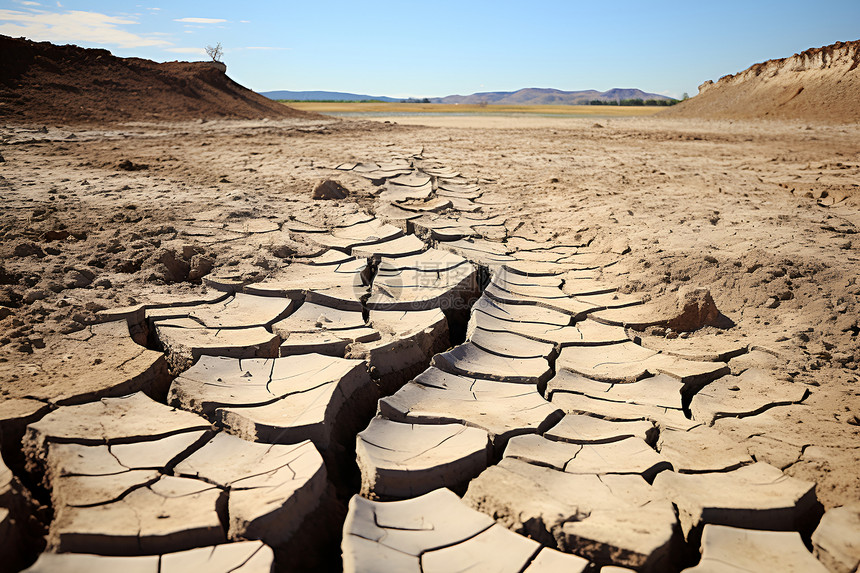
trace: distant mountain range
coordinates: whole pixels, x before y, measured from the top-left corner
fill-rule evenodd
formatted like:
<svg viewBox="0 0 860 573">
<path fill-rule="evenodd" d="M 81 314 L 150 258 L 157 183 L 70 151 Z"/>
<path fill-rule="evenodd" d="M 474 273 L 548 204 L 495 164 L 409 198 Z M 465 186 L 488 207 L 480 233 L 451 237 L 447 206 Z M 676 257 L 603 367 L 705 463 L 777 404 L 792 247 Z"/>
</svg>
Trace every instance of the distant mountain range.
<svg viewBox="0 0 860 573">
<path fill-rule="evenodd" d="M 394 98 L 383 96 L 374 96 L 341 92 L 321 91 L 300 91 L 278 90 L 276 91 L 258 92 L 262 95 L 273 100 L 317 101 L 365 101 L 372 100 L 388 102 L 397 102 L 402 101 L 402 98 Z"/>
<path fill-rule="evenodd" d="M 431 103 L 460 104 L 483 104 L 536 105 L 571 105 L 586 104 L 596 101 L 604 103 L 635 99 L 668 101 L 674 99 L 663 95 L 645 92 L 638 89 L 615 88 L 604 92 L 594 90 L 566 91 L 548 88 L 526 88 L 511 92 L 485 92 L 468 95 L 454 95 L 438 98 L 428 98 Z M 281 90 L 260 93 L 270 99 L 307 100 L 352 101 L 375 100 L 389 102 L 403 101 L 403 98 L 394 98 L 383 96 L 373 96 L 339 92 L 317 91 L 291 91 Z"/>
<path fill-rule="evenodd" d="M 567 91 L 545 88 L 527 88 L 512 92 L 484 92 L 465 96 L 453 95 L 441 98 L 431 98 L 431 102 L 453 104 L 478 104 L 482 103 L 493 104 L 534 105 L 569 105 L 586 104 L 592 101 L 609 102 L 616 102 L 629 99 L 656 100 L 671 100 L 672 98 L 657 94 L 648 93 L 638 89 L 630 89 L 616 88 L 603 92 L 595 90 Z"/>
</svg>

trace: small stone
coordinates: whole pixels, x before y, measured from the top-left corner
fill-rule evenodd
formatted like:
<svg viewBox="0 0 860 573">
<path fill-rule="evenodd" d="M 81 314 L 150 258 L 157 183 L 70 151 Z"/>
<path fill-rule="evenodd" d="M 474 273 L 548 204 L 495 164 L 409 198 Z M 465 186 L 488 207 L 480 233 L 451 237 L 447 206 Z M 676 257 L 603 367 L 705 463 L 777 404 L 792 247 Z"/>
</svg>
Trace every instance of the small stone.
<svg viewBox="0 0 860 573">
<path fill-rule="evenodd" d="M 17 257 L 26 257 L 31 256 L 44 257 L 45 255 L 41 248 L 33 242 L 28 241 L 24 241 L 17 244 L 14 248 L 13 254 Z"/>
<path fill-rule="evenodd" d="M 188 281 L 196 281 L 209 274 L 212 270 L 214 266 L 214 260 L 211 258 L 201 254 L 196 254 L 191 257 L 190 269 L 188 275 Z"/>
<path fill-rule="evenodd" d="M 295 255 L 296 251 L 289 245 L 283 244 L 271 246 L 270 253 L 271 251 L 272 255 L 278 258 L 285 259 L 289 258 Z"/>
<path fill-rule="evenodd" d="M 88 277 L 81 270 L 73 269 L 65 275 L 65 286 L 68 288 L 83 288 L 90 285 L 92 282 L 92 278 Z"/>
<path fill-rule="evenodd" d="M 33 289 L 26 291 L 23 298 L 25 303 L 30 304 L 36 301 L 41 300 L 48 297 L 48 292 L 42 289 Z"/>
<path fill-rule="evenodd" d="M 312 193 L 312 198 L 315 200 L 325 200 L 344 199 L 349 195 L 349 191 L 338 182 L 330 179 L 326 179 L 318 182 L 315 186 Z"/>
<path fill-rule="evenodd" d="M 70 237 L 71 233 L 63 229 L 54 230 L 46 231 L 42 236 L 42 240 L 48 243 L 52 241 L 64 241 Z"/>
<path fill-rule="evenodd" d="M 771 298 L 768 298 L 764 305 L 766 308 L 773 309 L 777 308 L 779 305 L 779 300 L 773 297 L 769 297 Z"/>
<path fill-rule="evenodd" d="M 121 170 L 128 171 L 135 171 L 144 170 L 148 169 L 148 165 L 144 164 L 137 164 L 128 159 L 124 159 L 117 164 L 117 168 Z"/>
<path fill-rule="evenodd" d="M 77 267 L 73 269 L 64 269 L 67 270 L 75 270 L 82 274 L 85 277 L 91 281 L 95 279 L 95 272 L 90 269 L 86 267 Z"/>
<path fill-rule="evenodd" d="M 106 306 L 96 301 L 90 301 L 85 304 L 85 308 L 89 311 L 93 312 L 97 312 L 103 310 L 107 308 Z"/>
<path fill-rule="evenodd" d="M 791 300 L 794 296 L 791 290 L 785 289 L 777 294 L 777 298 L 781 301 Z"/>
</svg>

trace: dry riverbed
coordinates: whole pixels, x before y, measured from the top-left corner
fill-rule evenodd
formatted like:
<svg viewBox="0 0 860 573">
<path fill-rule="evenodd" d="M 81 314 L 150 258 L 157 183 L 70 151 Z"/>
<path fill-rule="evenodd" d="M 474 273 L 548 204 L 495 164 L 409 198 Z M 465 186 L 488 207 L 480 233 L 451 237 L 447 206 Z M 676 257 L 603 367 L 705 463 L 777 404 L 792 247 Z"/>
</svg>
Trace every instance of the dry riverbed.
<svg viewBox="0 0 860 573">
<path fill-rule="evenodd" d="M 334 167 L 420 152 L 475 182 L 504 214 L 505 223 L 486 237 L 502 243 L 515 233 L 562 244 L 587 244 L 594 253 L 625 252 L 623 259 L 601 272 L 624 292 L 658 303 L 676 297 L 679 289 L 694 286 L 708 289 L 725 321 L 684 337 L 718 336 L 741 342 L 770 356 L 775 377 L 810 391 L 804 402 L 773 412 L 769 435 L 748 442 L 749 454 L 798 478 L 816 482 L 818 498 L 827 509 L 860 498 L 860 344 L 858 264 L 860 257 L 860 127 L 781 122 L 709 122 L 648 117 L 604 117 L 394 116 L 375 121 L 342 119 L 128 124 L 109 128 L 86 126 L 38 129 L 4 126 L 0 185 L 2 244 L 0 284 L 0 402 L 62 392 L 63 380 L 43 380 L 44 387 L 32 388 L 42 362 L 71 334 L 80 332 L 103 309 L 200 292 L 200 276 L 230 271 L 258 282 L 289 265 L 281 234 L 257 243 L 236 239 L 268 224 L 274 229 L 299 210 L 317 209 L 320 225 L 325 227 L 327 209 L 341 217 L 351 206 L 372 212 L 378 188 L 368 179 Z M 330 204 L 311 201 L 311 188 L 321 178 L 336 178 L 351 194 Z M 205 238 L 184 232 L 189 219 L 220 221 L 225 238 Z M 671 342 L 677 333 L 653 328 L 641 335 Z"/>
</svg>

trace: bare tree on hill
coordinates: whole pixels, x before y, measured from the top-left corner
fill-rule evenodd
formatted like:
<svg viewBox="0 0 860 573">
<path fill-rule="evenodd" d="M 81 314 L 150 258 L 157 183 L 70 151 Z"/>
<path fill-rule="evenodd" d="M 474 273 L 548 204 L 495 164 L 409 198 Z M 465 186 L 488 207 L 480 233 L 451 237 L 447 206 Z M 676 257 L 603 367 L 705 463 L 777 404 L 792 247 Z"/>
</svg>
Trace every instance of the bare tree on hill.
<svg viewBox="0 0 860 573">
<path fill-rule="evenodd" d="M 207 45 L 205 49 L 206 54 L 215 62 L 220 62 L 223 55 L 223 50 L 222 45 L 219 41 L 215 46 Z"/>
</svg>

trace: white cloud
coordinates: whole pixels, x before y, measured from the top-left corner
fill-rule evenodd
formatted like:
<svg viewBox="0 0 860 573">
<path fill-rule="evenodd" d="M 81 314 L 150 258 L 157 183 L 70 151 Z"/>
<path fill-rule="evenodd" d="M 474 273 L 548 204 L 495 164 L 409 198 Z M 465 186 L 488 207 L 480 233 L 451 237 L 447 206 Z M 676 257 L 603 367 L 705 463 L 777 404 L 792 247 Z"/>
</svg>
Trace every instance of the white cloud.
<svg viewBox="0 0 860 573">
<path fill-rule="evenodd" d="M 26 6 L 40 6 L 40 3 L 32 1 L 26 0 L 15 0 L 20 4 Z"/>
<path fill-rule="evenodd" d="M 240 20 L 240 24 L 241 23 L 247 24 L 252 22 L 248 20 L 247 20 Z"/>
<path fill-rule="evenodd" d="M 190 17 L 177 19 L 173 21 L 186 23 L 205 24 L 214 24 L 227 22 L 227 20 L 223 19 L 205 18 Z"/>
<path fill-rule="evenodd" d="M 61 13 L 53 13 L 42 11 L 30 11 L 0 10 L 0 33 L 15 37 L 23 36 L 36 41 L 49 41 L 57 44 L 68 43 L 81 43 L 130 48 L 153 46 L 168 46 L 172 44 L 165 39 L 136 34 L 125 29 L 125 26 L 137 24 L 134 20 L 94 12 L 80 11 L 68 11 Z"/>
</svg>

